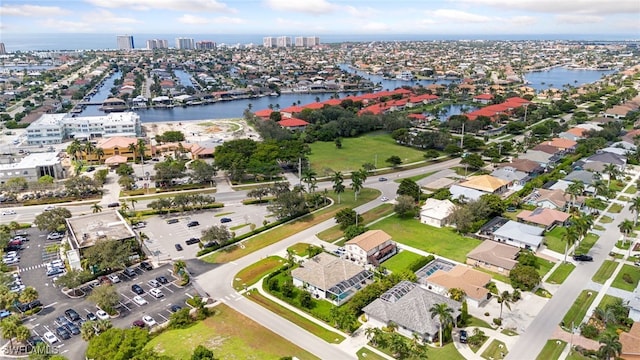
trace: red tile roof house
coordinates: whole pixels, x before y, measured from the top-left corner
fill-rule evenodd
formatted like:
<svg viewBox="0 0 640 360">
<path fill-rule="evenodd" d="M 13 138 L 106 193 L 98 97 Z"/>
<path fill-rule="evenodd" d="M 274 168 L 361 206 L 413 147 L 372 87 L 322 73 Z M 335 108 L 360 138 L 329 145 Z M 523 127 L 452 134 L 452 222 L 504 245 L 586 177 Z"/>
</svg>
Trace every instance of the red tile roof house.
<svg viewBox="0 0 640 360">
<path fill-rule="evenodd" d="M 305 129 L 309 124 L 309 123 L 304 120 L 296 118 L 290 117 L 288 118 L 284 118 L 280 121 L 278 123 L 281 127 L 286 128 L 290 130 L 294 130 L 301 131 Z"/>
<path fill-rule="evenodd" d="M 546 231 L 552 230 L 555 226 L 564 226 L 569 218 L 569 214 L 558 210 L 541 207 L 532 211 L 526 210 L 521 211 L 517 216 L 518 221 L 535 225 L 540 225 L 544 226 Z"/>
<path fill-rule="evenodd" d="M 473 97 L 473 101 L 476 102 L 483 104 L 490 104 L 493 99 L 493 95 L 491 94 L 481 94 Z"/>
<path fill-rule="evenodd" d="M 556 148 L 561 151 L 572 153 L 576 150 L 577 142 L 572 140 L 561 138 L 554 138 L 550 141 L 545 142 L 541 143 L 544 144 L 552 146 Z"/>
<path fill-rule="evenodd" d="M 425 104 L 431 103 L 437 100 L 439 97 L 435 95 L 427 94 L 422 94 L 424 95 L 413 96 L 408 98 L 408 100 L 406 104 L 406 107 L 412 107 Z"/>
</svg>

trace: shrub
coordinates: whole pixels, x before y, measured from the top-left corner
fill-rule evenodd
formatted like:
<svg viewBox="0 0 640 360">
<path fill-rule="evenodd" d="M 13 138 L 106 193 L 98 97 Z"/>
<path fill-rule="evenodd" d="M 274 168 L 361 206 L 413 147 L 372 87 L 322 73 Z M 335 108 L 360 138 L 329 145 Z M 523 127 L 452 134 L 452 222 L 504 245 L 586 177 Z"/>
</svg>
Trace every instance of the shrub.
<svg viewBox="0 0 640 360">
<path fill-rule="evenodd" d="M 489 312 L 485 312 L 484 315 L 485 316 L 490 316 L 490 313 Z"/>
<path fill-rule="evenodd" d="M 501 326 L 502 324 L 502 319 L 498 318 L 493 318 L 493 323 L 498 326 Z"/>
<path fill-rule="evenodd" d="M 417 272 L 419 270 L 427 264 L 434 260 L 436 258 L 432 255 L 430 255 L 426 257 L 422 257 L 416 260 L 409 265 L 409 269 L 413 272 Z"/>
<path fill-rule="evenodd" d="M 623 281 L 629 284 L 631 284 L 633 283 L 633 279 L 631 275 L 628 273 L 624 273 L 622 276 Z"/>
<path fill-rule="evenodd" d="M 599 333 L 598 329 L 593 325 L 589 324 L 583 324 L 580 329 L 581 331 L 581 335 L 587 338 L 591 339 L 595 339 L 598 337 Z"/>
<path fill-rule="evenodd" d="M 300 305 L 305 308 L 310 309 L 312 306 L 313 305 L 311 295 L 309 292 L 305 291 L 304 291 L 302 292 L 301 292 L 299 297 Z"/>
<path fill-rule="evenodd" d="M 193 319 L 191 317 L 189 313 L 190 309 L 188 308 L 184 308 L 179 310 L 171 315 L 169 324 L 169 328 L 176 329 L 183 328 L 187 327 L 193 323 Z"/>
<path fill-rule="evenodd" d="M 518 264 L 510 271 L 509 277 L 514 288 L 521 289 L 527 291 L 531 290 L 540 283 L 541 279 L 540 275 L 533 266 L 529 266 L 520 264 Z"/>
<path fill-rule="evenodd" d="M 486 285 L 486 287 L 489 291 L 490 293 L 494 294 L 498 294 L 498 290 L 496 285 L 495 282 L 490 282 L 490 283 Z"/>
</svg>

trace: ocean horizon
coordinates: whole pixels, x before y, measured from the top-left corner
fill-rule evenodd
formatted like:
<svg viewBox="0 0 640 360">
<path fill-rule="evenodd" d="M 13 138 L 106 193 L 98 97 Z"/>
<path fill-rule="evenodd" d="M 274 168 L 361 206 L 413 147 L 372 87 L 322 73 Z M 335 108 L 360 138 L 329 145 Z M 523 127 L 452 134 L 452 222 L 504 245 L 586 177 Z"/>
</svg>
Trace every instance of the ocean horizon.
<svg viewBox="0 0 640 360">
<path fill-rule="evenodd" d="M 182 37 L 192 38 L 196 41 L 210 40 L 220 44 L 234 45 L 239 44 L 252 44 L 261 45 L 263 37 L 270 36 L 318 36 L 321 43 L 365 42 L 380 41 L 444 41 L 467 40 L 506 41 L 538 41 L 553 40 L 602 42 L 617 41 L 638 41 L 637 36 L 626 34 L 617 35 L 613 34 L 492 34 L 346 34 L 216 34 L 155 34 L 136 33 L 127 35 L 134 36 L 134 48 L 146 49 L 146 41 L 153 39 L 163 39 L 168 41 L 170 47 L 175 47 L 175 38 Z M 102 34 L 92 33 L 83 34 L 79 33 L 3 33 L 0 38 L 8 52 L 48 50 L 96 50 L 117 49 L 116 36 L 125 34 L 106 33 Z"/>
</svg>

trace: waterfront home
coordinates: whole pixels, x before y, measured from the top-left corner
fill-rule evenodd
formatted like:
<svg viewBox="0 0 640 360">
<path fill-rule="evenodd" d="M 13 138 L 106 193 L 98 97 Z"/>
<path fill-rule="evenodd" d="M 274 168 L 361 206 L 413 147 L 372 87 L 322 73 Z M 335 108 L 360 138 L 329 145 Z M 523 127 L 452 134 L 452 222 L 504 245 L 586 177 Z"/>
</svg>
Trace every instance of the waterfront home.
<svg viewBox="0 0 640 360">
<path fill-rule="evenodd" d="M 493 96 L 493 95 L 489 93 L 487 93 L 483 94 L 477 95 L 473 97 L 473 101 L 482 104 L 488 104 L 492 102 L 494 97 Z"/>
</svg>

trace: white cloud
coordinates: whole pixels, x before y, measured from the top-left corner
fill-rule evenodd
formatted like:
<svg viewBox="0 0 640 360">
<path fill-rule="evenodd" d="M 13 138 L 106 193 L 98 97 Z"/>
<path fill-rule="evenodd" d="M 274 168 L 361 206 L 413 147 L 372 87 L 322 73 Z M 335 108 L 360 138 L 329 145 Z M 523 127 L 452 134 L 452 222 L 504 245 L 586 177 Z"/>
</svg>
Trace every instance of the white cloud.
<svg viewBox="0 0 640 360">
<path fill-rule="evenodd" d="M 215 17 L 212 22 L 216 24 L 243 24 L 247 23 L 244 19 L 235 17 Z"/>
<path fill-rule="evenodd" d="M 277 18 L 275 22 L 276 25 L 280 25 L 286 27 L 301 27 L 307 25 L 309 25 L 302 22 L 295 20 L 281 18 Z"/>
<path fill-rule="evenodd" d="M 521 26 L 530 26 L 535 24 L 539 21 L 536 17 L 528 16 L 516 16 L 509 18 L 507 21 L 514 25 Z"/>
<path fill-rule="evenodd" d="M 207 24 L 211 21 L 203 17 L 196 16 L 188 14 L 185 14 L 176 20 L 179 22 L 185 24 L 193 25 L 200 24 Z"/>
<path fill-rule="evenodd" d="M 53 29 L 57 32 L 71 33 L 82 32 L 92 32 L 96 30 L 89 23 L 80 21 L 73 21 L 61 20 L 49 18 L 39 23 L 44 27 Z"/>
<path fill-rule="evenodd" d="M 369 7 L 355 8 L 357 7 L 351 6 L 344 6 L 343 9 L 345 12 L 352 16 L 360 18 L 369 18 L 379 14 L 380 12 L 379 10 Z"/>
<path fill-rule="evenodd" d="M 618 0 L 614 1 L 604 0 L 455 0 L 455 1 L 473 6 L 490 6 L 500 8 L 500 10 L 523 10 L 533 12 L 563 14 L 569 13 L 582 14 L 602 15 L 609 14 L 626 14 L 633 13 L 640 14 L 640 7 L 637 0 Z"/>
<path fill-rule="evenodd" d="M 554 18 L 560 23 L 567 24 L 588 24 L 599 23 L 603 21 L 603 18 L 599 16 L 575 15 L 559 15 Z"/>
<path fill-rule="evenodd" d="M 206 12 L 228 12 L 232 13 L 236 11 L 228 7 L 227 5 L 216 0 L 85 0 L 89 3 L 104 8 L 129 8 L 143 11 L 153 9 Z"/>
<path fill-rule="evenodd" d="M 480 15 L 475 14 L 468 12 L 452 9 L 439 9 L 432 11 L 427 11 L 427 14 L 436 20 L 440 22 L 449 20 L 458 22 L 463 23 L 481 23 L 490 22 L 491 18 L 486 16 Z"/>
<path fill-rule="evenodd" d="M 265 5 L 275 10 L 296 12 L 313 14 L 317 15 L 331 13 L 338 10 L 340 7 L 325 0 L 265 0 Z"/>
<path fill-rule="evenodd" d="M 364 24 L 358 28 L 367 32 L 384 32 L 389 31 L 392 29 L 391 28 L 388 24 L 379 22 L 371 22 Z"/>
<path fill-rule="evenodd" d="M 143 22 L 135 18 L 121 17 L 117 16 L 111 12 L 107 10 L 103 9 L 98 9 L 96 12 L 88 13 L 82 16 L 83 19 L 88 22 L 95 22 L 109 24 L 133 24 L 139 23 Z"/>
<path fill-rule="evenodd" d="M 56 6 L 23 5 L 5 5 L 0 7 L 0 16 L 21 16 L 26 17 L 57 16 L 69 14 L 69 11 Z"/>
</svg>

